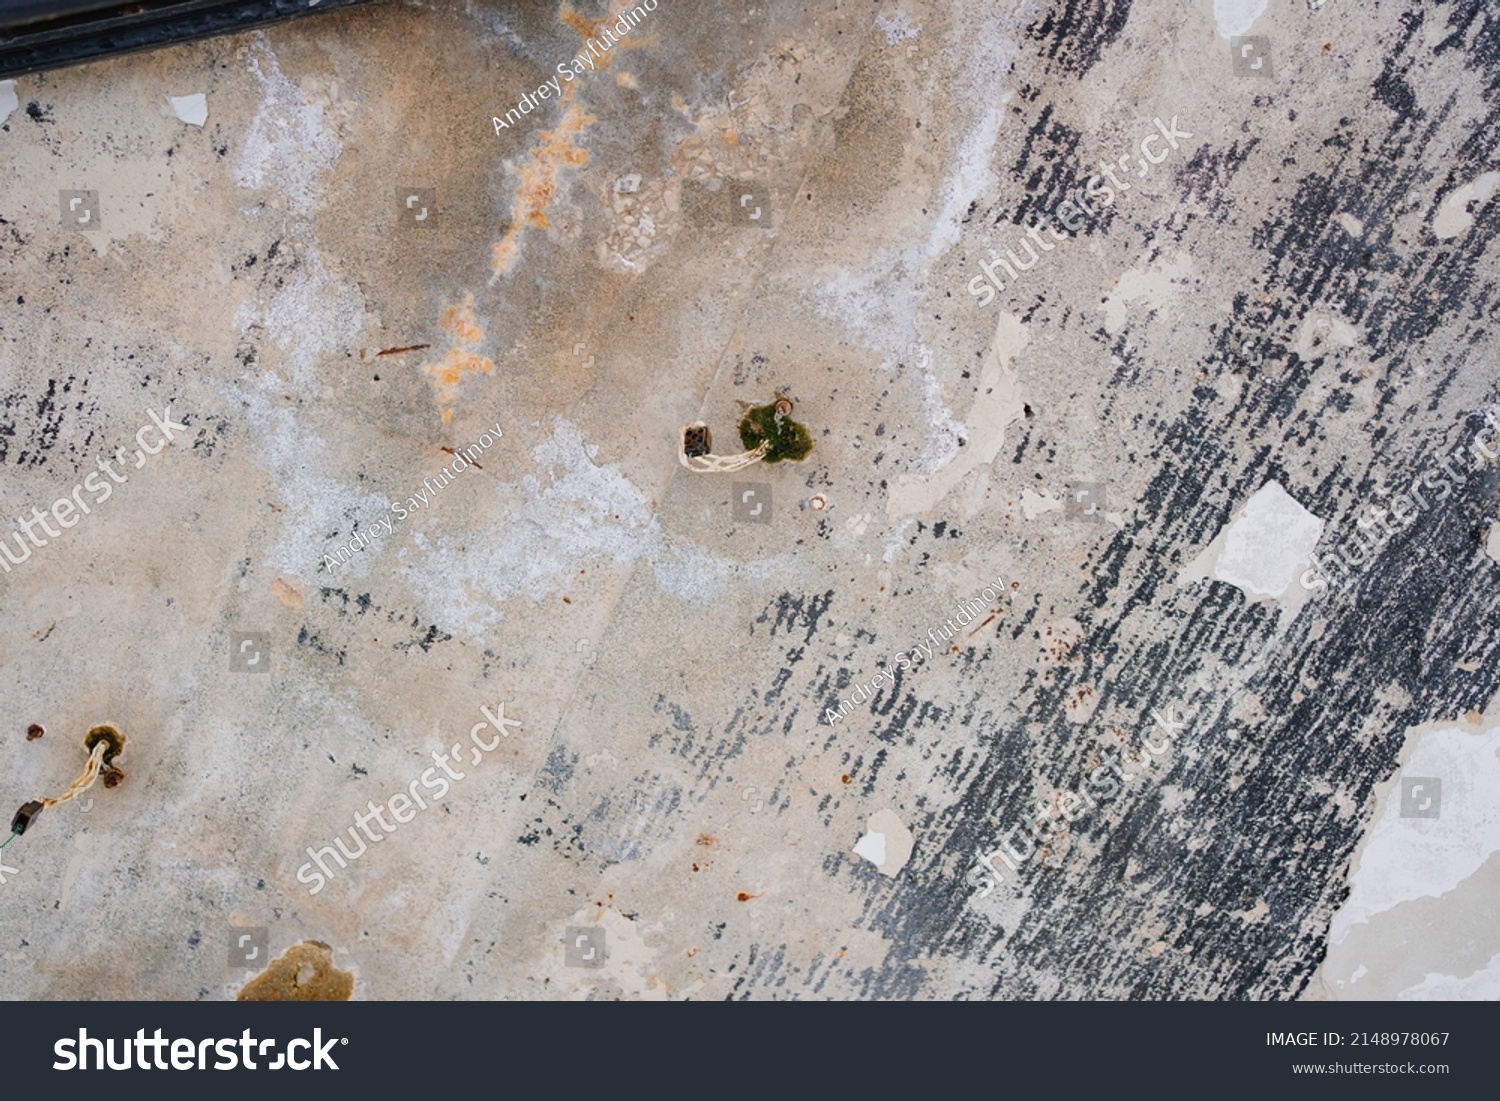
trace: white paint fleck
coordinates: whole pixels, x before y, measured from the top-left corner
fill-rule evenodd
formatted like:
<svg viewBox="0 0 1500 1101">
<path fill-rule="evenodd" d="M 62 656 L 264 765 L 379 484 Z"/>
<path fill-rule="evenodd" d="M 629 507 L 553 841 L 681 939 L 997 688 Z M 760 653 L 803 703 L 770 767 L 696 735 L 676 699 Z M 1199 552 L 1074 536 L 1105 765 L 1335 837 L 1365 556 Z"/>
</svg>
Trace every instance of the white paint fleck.
<svg viewBox="0 0 1500 1101">
<path fill-rule="evenodd" d="M 185 96 L 174 96 L 169 98 L 173 111 L 180 120 L 188 124 L 202 127 L 206 121 L 207 115 L 206 96 L 202 93 L 195 93 Z"/>
<path fill-rule="evenodd" d="M 1483 174 L 1470 183 L 1458 187 L 1443 200 L 1433 221 L 1433 234 L 1440 239 L 1450 239 L 1468 230 L 1473 225 L 1473 214 L 1467 209 L 1471 203 L 1483 204 L 1491 199 L 1500 185 L 1500 172 L 1491 171 Z"/>
<path fill-rule="evenodd" d="M 15 91 L 15 82 L 11 80 L 0 81 L 0 123 L 3 123 L 18 105 L 18 98 Z"/>
<path fill-rule="evenodd" d="M 1341 212 L 1335 215 L 1335 219 L 1342 228 L 1353 237 L 1358 238 L 1362 237 L 1364 230 L 1362 222 L 1352 215 L 1346 212 Z"/>
<path fill-rule="evenodd" d="M 1221 37 L 1227 40 L 1233 37 L 1245 35 L 1254 25 L 1267 8 L 1269 0 L 1214 0 L 1213 10 L 1218 32 Z"/>
<path fill-rule="evenodd" d="M 1268 483 L 1248 501 L 1226 533 L 1223 549 L 1212 571 L 1212 577 L 1239 587 L 1251 598 L 1266 596 L 1279 598 L 1295 581 L 1299 566 L 1315 550 L 1323 528 L 1323 521 L 1301 506 L 1278 482 Z"/>
<path fill-rule="evenodd" d="M 1397 999 L 1403 1001 L 1500 1001 L 1500 953 L 1490 959 L 1487 966 L 1466 977 L 1458 977 L 1428 972 L 1421 983 L 1403 990 L 1397 994 Z"/>
<path fill-rule="evenodd" d="M 1028 521 L 1033 521 L 1041 514 L 1055 511 L 1060 512 L 1065 510 L 1065 504 L 1063 500 L 1044 491 L 1040 493 L 1024 487 L 1021 494 L 1021 505 L 1023 513 Z"/>
<path fill-rule="evenodd" d="M 895 813 L 887 809 L 882 809 L 869 817 L 865 834 L 854 847 L 854 852 L 877 866 L 878 873 L 888 876 L 895 876 L 905 865 L 910 858 L 913 848 L 913 836 Z"/>
<path fill-rule="evenodd" d="M 1331 919 L 1330 943 L 1341 944 L 1353 927 L 1410 900 L 1442 897 L 1472 875 L 1500 846 L 1500 729 L 1499 725 L 1479 734 L 1456 727 L 1438 729 L 1422 736 L 1386 794 L 1381 814 L 1372 826 L 1351 879 L 1351 890 L 1343 906 Z M 1441 784 L 1438 818 L 1402 817 L 1402 778 L 1437 778 Z"/>
<path fill-rule="evenodd" d="M 1485 547 L 1486 555 L 1496 562 L 1500 562 L 1500 522 L 1492 522 L 1488 532 Z"/>
<path fill-rule="evenodd" d="M 866 834 L 855 844 L 853 852 L 877 866 L 884 864 L 886 859 L 885 835 L 877 832 L 871 832 Z"/>
</svg>

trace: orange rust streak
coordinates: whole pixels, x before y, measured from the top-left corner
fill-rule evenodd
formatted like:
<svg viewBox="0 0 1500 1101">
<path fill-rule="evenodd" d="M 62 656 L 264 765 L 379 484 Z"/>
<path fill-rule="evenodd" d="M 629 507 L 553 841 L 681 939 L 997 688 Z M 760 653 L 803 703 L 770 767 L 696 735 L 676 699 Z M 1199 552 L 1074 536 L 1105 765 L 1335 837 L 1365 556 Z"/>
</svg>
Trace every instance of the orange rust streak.
<svg viewBox="0 0 1500 1101">
<path fill-rule="evenodd" d="M 562 118 L 554 129 L 538 134 L 540 145 L 532 154 L 530 161 L 518 170 L 520 181 L 512 207 L 512 223 L 502 239 L 493 245 L 491 283 L 512 270 L 518 258 L 520 233 L 528 226 L 543 229 L 551 228 L 545 209 L 558 191 L 557 174 L 563 167 L 583 165 L 589 160 L 589 153 L 575 144 L 572 138 L 595 120 L 568 97 L 569 102 Z"/>
<path fill-rule="evenodd" d="M 424 363 L 420 368 L 433 382 L 437 390 L 443 424 L 451 422 L 459 386 L 465 374 L 492 374 L 495 368 L 493 361 L 477 354 L 472 350 L 482 342 L 484 335 L 475 318 L 474 297 L 471 292 L 459 303 L 444 309 L 440 322 L 442 329 L 454 337 L 454 342 L 442 359 L 435 363 Z"/>
</svg>

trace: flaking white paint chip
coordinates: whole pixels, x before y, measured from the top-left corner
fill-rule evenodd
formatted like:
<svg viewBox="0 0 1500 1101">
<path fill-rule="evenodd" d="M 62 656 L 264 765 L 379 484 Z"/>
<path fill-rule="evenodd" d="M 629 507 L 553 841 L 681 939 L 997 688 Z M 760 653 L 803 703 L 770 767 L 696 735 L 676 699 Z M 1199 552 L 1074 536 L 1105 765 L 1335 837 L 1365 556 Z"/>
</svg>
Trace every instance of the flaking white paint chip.
<svg viewBox="0 0 1500 1101">
<path fill-rule="evenodd" d="M 0 123 L 3 123 L 18 105 L 18 98 L 15 92 L 15 82 L 11 80 L 0 81 Z"/>
<path fill-rule="evenodd" d="M 1246 34 L 1265 11 L 1268 5 L 1268 0 L 1214 0 L 1213 10 L 1218 32 L 1221 37 L 1227 39 Z"/>
<path fill-rule="evenodd" d="M 1430 1000 L 1453 1001 L 1500 1001 L 1500 953 L 1490 959 L 1487 966 L 1467 976 L 1454 976 L 1437 973 L 1427 973 L 1421 983 L 1402 990 L 1397 995 L 1397 999 L 1403 1001 L 1423 1001 Z"/>
<path fill-rule="evenodd" d="M 1300 505 L 1279 483 L 1272 481 L 1263 486 L 1245 505 L 1225 533 L 1222 550 L 1212 569 L 1213 578 L 1238 586 L 1251 598 L 1267 597 L 1280 598 L 1295 582 L 1299 567 L 1315 550 L 1323 528 L 1323 521 Z"/>
<path fill-rule="evenodd" d="M 853 852 L 878 866 L 885 863 L 886 857 L 885 835 L 877 832 L 871 832 L 864 835 L 855 845 Z"/>
<path fill-rule="evenodd" d="M 1335 220 L 1347 233 L 1356 238 L 1362 237 L 1364 229 L 1362 222 L 1352 215 L 1346 212 L 1341 212 L 1335 215 Z"/>
<path fill-rule="evenodd" d="M 184 96 L 173 96 L 169 98 L 173 111 L 180 120 L 187 124 L 203 127 L 207 117 L 206 96 L 202 93 L 196 93 Z"/>
<path fill-rule="evenodd" d="M 893 811 L 882 809 L 869 818 L 865 835 L 856 844 L 853 850 L 856 854 L 876 865 L 879 872 L 887 876 L 894 876 L 905 866 L 913 850 L 913 836 Z"/>
<path fill-rule="evenodd" d="M 1496 562 L 1500 562 L 1500 522 L 1495 522 L 1490 525 L 1485 545 L 1486 555 Z"/>
<path fill-rule="evenodd" d="M 1348 937 L 1352 928 L 1411 900 L 1443 897 L 1469 878 L 1500 848 L 1500 729 L 1498 725 L 1480 733 L 1458 727 L 1441 728 L 1421 735 L 1385 796 L 1383 808 L 1368 834 L 1352 875 L 1350 893 L 1331 921 L 1329 939 L 1335 946 Z M 1402 814 L 1403 779 L 1424 783 L 1421 795 L 1437 794 L 1436 817 Z"/>
<path fill-rule="evenodd" d="M 1492 198 L 1500 184 L 1500 172 L 1491 171 L 1483 174 L 1470 183 L 1458 187 L 1444 199 L 1434 219 L 1433 232 L 1438 239 L 1450 239 L 1469 229 L 1473 223 L 1473 215 L 1467 210 L 1471 203 L 1481 206 Z"/>
</svg>

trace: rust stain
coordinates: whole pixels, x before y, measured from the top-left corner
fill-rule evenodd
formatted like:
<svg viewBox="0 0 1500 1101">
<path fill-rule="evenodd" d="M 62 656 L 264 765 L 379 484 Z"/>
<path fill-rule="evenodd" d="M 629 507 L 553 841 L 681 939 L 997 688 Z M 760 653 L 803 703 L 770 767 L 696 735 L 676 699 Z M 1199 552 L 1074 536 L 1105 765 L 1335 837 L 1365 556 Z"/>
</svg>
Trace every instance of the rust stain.
<svg viewBox="0 0 1500 1101">
<path fill-rule="evenodd" d="M 737 893 L 736 897 L 739 902 L 746 902 L 762 896 L 758 894 L 753 894 L 745 891 L 741 891 Z"/>
<path fill-rule="evenodd" d="M 237 995 L 236 1001 L 349 1001 L 354 989 L 354 974 L 350 971 L 341 971 L 334 966 L 332 948 L 324 942 L 304 941 L 292 947 L 270 964 L 264 972 L 247 983 Z"/>
<path fill-rule="evenodd" d="M 557 175 L 562 168 L 583 165 L 589 160 L 589 152 L 575 144 L 573 138 L 596 119 L 577 104 L 575 87 L 570 83 L 562 93 L 567 104 L 562 118 L 553 130 L 539 132 L 537 148 L 532 152 L 530 161 L 516 170 L 520 180 L 512 205 L 511 223 L 501 240 L 493 244 L 491 286 L 502 276 L 510 273 L 519 257 L 519 236 L 529 227 L 547 230 L 551 226 L 546 209 L 558 190 Z"/>
<path fill-rule="evenodd" d="M 401 347 L 386 349 L 380 351 L 376 353 L 376 358 L 393 355 L 396 355 L 418 350 L 428 349 L 432 345 L 424 343 Z"/>
<path fill-rule="evenodd" d="M 26 741 L 33 741 L 39 739 L 44 736 L 45 730 L 40 724 L 33 723 L 28 726 L 26 737 Z"/>
<path fill-rule="evenodd" d="M 279 602 L 288 608 L 297 611 L 303 610 L 305 603 L 305 596 L 301 588 L 297 584 L 278 577 L 271 582 L 270 590 Z"/>
<path fill-rule="evenodd" d="M 558 190 L 557 175 L 562 168 L 580 166 L 588 162 L 589 153 L 573 140 L 581 131 L 596 120 L 577 103 L 577 92 L 581 79 L 564 83 L 561 96 L 565 104 L 563 115 L 554 129 L 540 132 L 528 162 L 517 170 L 520 181 L 512 206 L 511 222 L 502 239 L 493 244 L 491 286 L 503 275 L 510 275 L 519 257 L 520 236 L 528 227 L 546 230 L 552 227 L 546 210 Z M 600 38 L 602 29 L 617 23 L 619 13 L 591 18 L 566 5 L 560 15 L 561 20 L 579 35 L 580 53 L 590 38 Z M 635 41 L 621 39 L 607 51 L 597 51 L 593 60 L 596 70 L 609 70 L 618 53 L 646 45 L 650 39 Z M 620 74 L 620 82 L 631 85 L 629 74 Z"/>
<path fill-rule="evenodd" d="M 441 446 L 440 450 L 450 455 L 457 455 L 455 449 L 445 446 Z M 477 469 L 483 469 L 481 465 L 474 461 L 466 457 L 466 461 Z"/>
<path fill-rule="evenodd" d="M 441 360 L 422 364 L 420 369 L 427 374 L 436 389 L 443 424 L 451 421 L 460 386 L 465 376 L 471 374 L 492 374 L 495 366 L 492 360 L 478 355 L 475 350 L 485 337 L 475 318 L 473 293 L 467 293 L 461 303 L 445 308 L 440 322 L 442 329 L 453 338 L 452 345 Z"/>
</svg>

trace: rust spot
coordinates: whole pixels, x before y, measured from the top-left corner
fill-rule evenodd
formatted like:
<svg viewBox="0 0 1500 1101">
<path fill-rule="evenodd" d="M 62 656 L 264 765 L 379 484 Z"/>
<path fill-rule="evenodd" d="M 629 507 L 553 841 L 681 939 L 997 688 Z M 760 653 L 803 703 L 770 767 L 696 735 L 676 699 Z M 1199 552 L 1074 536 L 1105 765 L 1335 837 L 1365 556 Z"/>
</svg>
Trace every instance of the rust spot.
<svg viewBox="0 0 1500 1101">
<path fill-rule="evenodd" d="M 562 599 L 565 604 L 571 604 L 571 599 L 565 595 Z"/>
<path fill-rule="evenodd" d="M 402 354 L 413 351 L 427 349 L 432 346 L 426 343 L 382 350 L 375 354 L 377 358 L 386 356 Z"/>
<path fill-rule="evenodd" d="M 34 741 L 44 736 L 45 732 L 44 728 L 39 724 L 32 723 L 27 729 L 26 737 L 27 741 Z"/>
<path fill-rule="evenodd" d="M 1331 43 L 1326 43 L 1322 46 L 1322 50 L 1325 52 L 1331 51 Z"/>
<path fill-rule="evenodd" d="M 696 841 L 696 844 L 706 847 L 710 847 L 715 844 L 717 839 L 712 836 L 701 832 Z"/>
<path fill-rule="evenodd" d="M 762 896 L 756 894 L 752 894 L 745 891 L 741 891 L 737 893 L 736 897 L 739 902 L 746 902 Z"/>
<path fill-rule="evenodd" d="M 686 954 L 688 958 L 692 958 L 696 956 L 701 950 L 697 947 L 688 950 Z"/>
<path fill-rule="evenodd" d="M 103 771 L 102 776 L 102 780 L 103 784 L 106 789 L 113 789 L 123 782 L 125 778 L 125 773 L 117 767 L 111 766 Z"/>
<path fill-rule="evenodd" d="M 304 941 L 292 947 L 270 964 L 264 972 L 246 984 L 237 995 L 236 1001 L 349 1001 L 354 989 L 354 975 L 352 971 L 341 971 L 334 967 L 332 947 L 320 941 Z"/>
<path fill-rule="evenodd" d="M 842 774 L 841 779 L 842 783 L 847 784 L 851 783 L 852 778 L 850 774 Z"/>
</svg>

